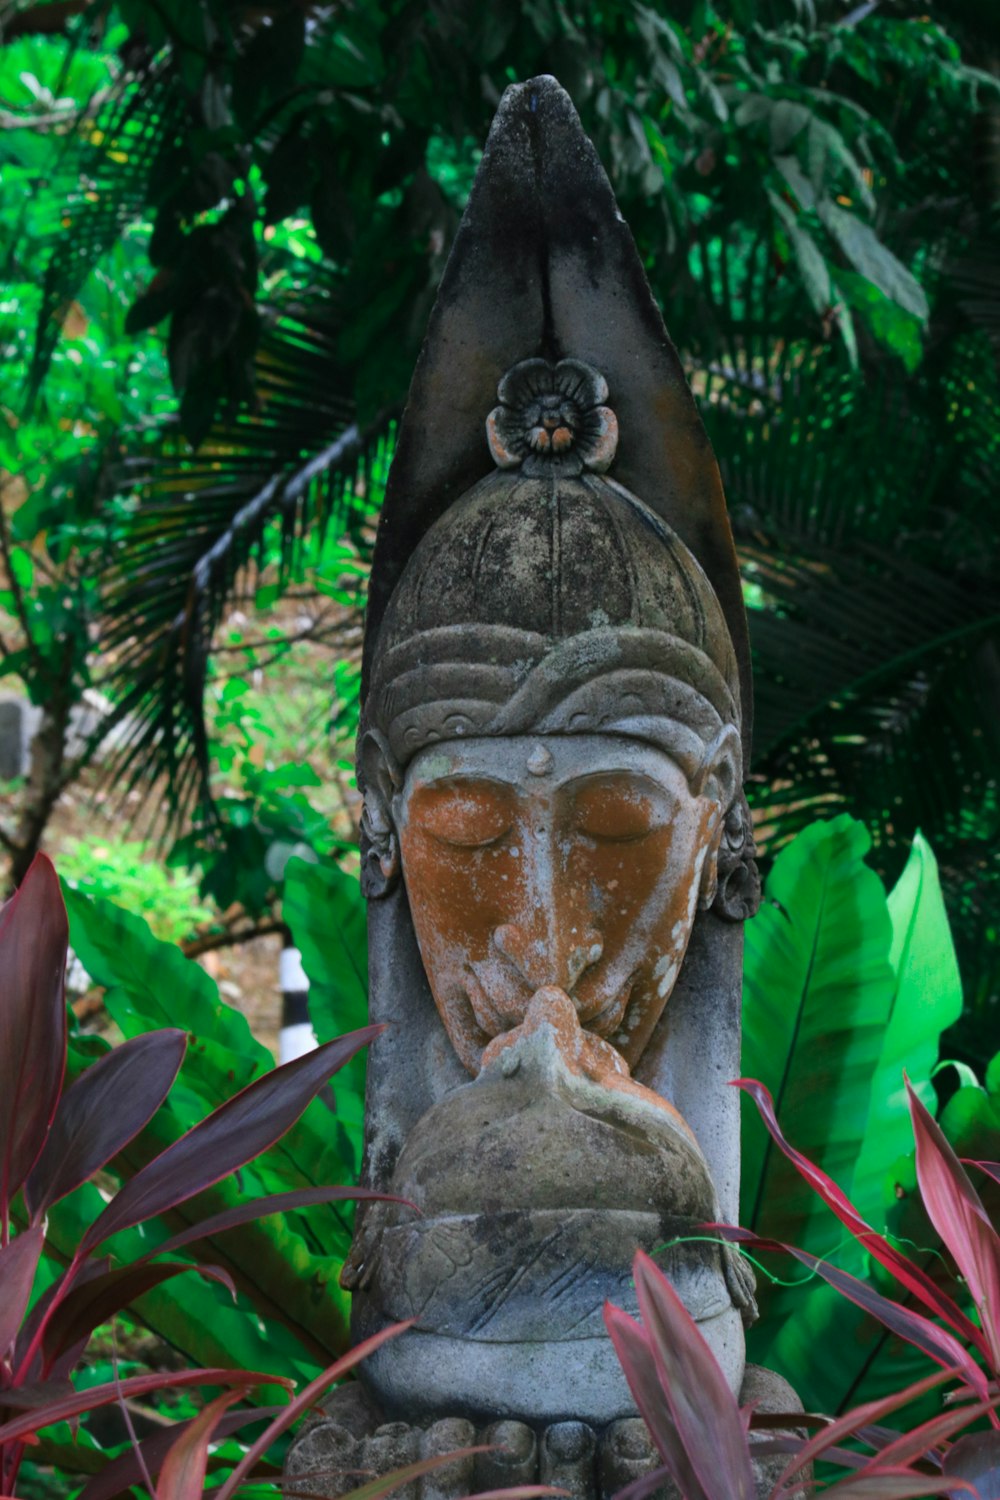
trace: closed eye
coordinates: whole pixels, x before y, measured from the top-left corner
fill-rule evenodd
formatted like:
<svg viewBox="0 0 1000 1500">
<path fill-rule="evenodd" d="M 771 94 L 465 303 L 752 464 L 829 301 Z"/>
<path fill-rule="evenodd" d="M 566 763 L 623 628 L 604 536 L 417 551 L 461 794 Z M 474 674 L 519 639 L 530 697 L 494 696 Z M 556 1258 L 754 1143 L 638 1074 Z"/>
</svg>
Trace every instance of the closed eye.
<svg viewBox="0 0 1000 1500">
<path fill-rule="evenodd" d="M 573 812 L 573 826 L 576 831 L 600 843 L 632 843 L 643 839 L 664 826 L 671 814 L 666 801 L 659 793 L 616 780 L 612 781 L 596 781 L 581 788 L 576 797 Z"/>
<path fill-rule="evenodd" d="M 497 843 L 509 832 L 513 822 L 513 810 L 509 793 L 490 784 L 474 783 L 460 783 L 443 786 L 424 787 L 411 803 L 409 817 L 413 827 L 439 842 L 461 848 L 484 848 Z"/>
</svg>

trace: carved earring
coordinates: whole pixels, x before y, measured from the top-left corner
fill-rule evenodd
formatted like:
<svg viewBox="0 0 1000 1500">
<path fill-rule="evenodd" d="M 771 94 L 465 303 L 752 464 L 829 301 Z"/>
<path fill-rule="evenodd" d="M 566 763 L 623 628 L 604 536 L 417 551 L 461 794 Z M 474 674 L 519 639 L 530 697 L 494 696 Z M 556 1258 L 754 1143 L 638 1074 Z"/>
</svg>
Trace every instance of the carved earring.
<svg viewBox="0 0 1000 1500">
<path fill-rule="evenodd" d="M 371 900 L 385 896 L 395 887 L 400 871 L 399 841 L 391 811 L 392 796 L 401 784 L 401 777 L 387 743 L 377 731 L 370 730 L 364 735 L 357 764 L 364 797 L 361 823 L 362 879 L 363 894 Z"/>
<path fill-rule="evenodd" d="M 705 910 L 711 907 L 715 901 L 718 885 L 720 844 L 724 835 L 725 816 L 720 816 L 719 825 L 713 837 L 703 862 L 700 879 L 698 905 L 700 910 Z"/>
<path fill-rule="evenodd" d="M 761 884 L 755 857 L 756 851 L 750 814 L 744 795 L 740 792 L 724 818 L 714 860 L 717 885 L 712 904 L 715 913 L 727 921 L 742 921 L 753 915 L 759 907 L 761 898 Z"/>
</svg>

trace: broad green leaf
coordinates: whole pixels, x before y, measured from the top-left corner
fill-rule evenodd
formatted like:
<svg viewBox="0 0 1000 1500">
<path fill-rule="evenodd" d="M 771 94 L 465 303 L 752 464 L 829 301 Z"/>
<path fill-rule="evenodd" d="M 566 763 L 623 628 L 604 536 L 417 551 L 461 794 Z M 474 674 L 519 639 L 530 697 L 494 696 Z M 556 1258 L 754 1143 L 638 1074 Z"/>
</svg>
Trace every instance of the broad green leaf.
<svg viewBox="0 0 1000 1500">
<path fill-rule="evenodd" d="M 870 282 L 889 299 L 923 322 L 928 318 L 929 310 L 926 295 L 910 271 L 878 238 L 873 229 L 855 216 L 828 200 L 820 201 L 818 211 L 821 219 L 856 271 Z"/>
<path fill-rule="evenodd" d="M 903 1081 L 904 1068 L 914 1083 L 922 1085 L 925 1101 L 934 1099 L 929 1080 L 938 1056 L 941 1033 L 960 1018 L 962 1007 L 961 980 L 933 852 L 919 831 L 915 836 L 906 867 L 887 901 L 893 930 L 890 961 L 896 979 L 877 1069 L 872 1081 L 868 1125 L 849 1193 L 862 1216 L 878 1228 L 884 1223 L 883 1185 L 886 1172 L 895 1159 L 913 1149 L 912 1129 Z"/>
<path fill-rule="evenodd" d="M 190 1072 L 197 1056 L 198 1039 L 226 1046 L 237 1062 L 239 1076 L 228 1079 L 224 1098 L 274 1063 L 269 1051 L 253 1037 L 245 1015 L 221 1002 L 216 984 L 198 964 L 184 956 L 176 945 L 155 938 L 144 921 L 108 900 L 84 895 L 63 883 L 63 893 L 70 918 L 70 944 L 91 977 L 109 990 L 104 1002 L 127 1036 L 158 1027 L 181 1027 L 192 1035 L 184 1072 Z"/>
<path fill-rule="evenodd" d="M 952 1146 L 961 1157 L 982 1160 L 1000 1160 L 1000 1052 L 992 1059 L 986 1070 L 984 1088 L 974 1083 L 965 1083 L 952 1095 L 941 1112 L 940 1124 Z"/>
<path fill-rule="evenodd" d="M 921 319 L 886 297 L 872 281 L 845 268 L 838 268 L 835 275 L 836 283 L 849 305 L 863 316 L 875 338 L 900 357 L 907 372 L 912 373 L 920 363 L 923 353 L 922 330 L 923 324 Z"/>
<path fill-rule="evenodd" d="M 892 1009 L 893 976 L 889 961 L 892 931 L 885 894 L 877 875 L 863 862 L 871 841 L 863 825 L 844 814 L 832 821 L 814 823 L 778 856 L 766 885 L 764 905 L 746 931 L 742 1075 L 759 1079 L 772 1092 L 781 1129 L 794 1146 L 845 1186 L 864 1139 L 871 1083 L 881 1055 L 882 1033 Z M 752 1105 L 743 1105 L 742 1223 L 760 1233 L 821 1254 L 839 1237 L 822 1205 L 771 1143 Z"/>
</svg>

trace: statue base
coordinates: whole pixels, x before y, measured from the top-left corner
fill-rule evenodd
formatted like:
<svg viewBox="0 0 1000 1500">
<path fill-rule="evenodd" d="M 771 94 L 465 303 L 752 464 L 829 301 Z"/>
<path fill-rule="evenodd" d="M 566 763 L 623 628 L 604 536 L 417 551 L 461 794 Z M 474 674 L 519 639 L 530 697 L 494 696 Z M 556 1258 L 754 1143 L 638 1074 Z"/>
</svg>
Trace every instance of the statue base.
<svg viewBox="0 0 1000 1500">
<path fill-rule="evenodd" d="M 402 1466 L 474 1446 L 489 1450 L 463 1456 L 392 1492 L 405 1500 L 455 1500 L 474 1493 L 527 1484 L 549 1484 L 566 1490 L 576 1500 L 612 1500 L 623 1488 L 661 1465 L 642 1419 L 626 1415 L 599 1430 L 580 1420 L 559 1421 L 537 1429 L 517 1420 L 499 1420 L 480 1428 L 463 1417 L 446 1417 L 421 1426 L 389 1421 L 358 1381 L 338 1388 L 322 1405 L 322 1414 L 308 1424 L 291 1447 L 284 1471 L 285 1490 L 306 1492 L 316 1500 L 338 1500 L 359 1486 Z M 759 1366 L 747 1365 L 739 1399 L 762 1413 L 794 1413 L 803 1410 L 797 1395 L 783 1378 Z M 780 1455 L 753 1460 L 758 1500 L 765 1500 L 788 1459 Z M 652 1500 L 682 1500 L 677 1488 L 667 1483 Z M 805 1486 L 789 1499 L 804 1500 Z M 761 1435 L 761 1441 L 775 1437 L 774 1432 Z"/>
</svg>

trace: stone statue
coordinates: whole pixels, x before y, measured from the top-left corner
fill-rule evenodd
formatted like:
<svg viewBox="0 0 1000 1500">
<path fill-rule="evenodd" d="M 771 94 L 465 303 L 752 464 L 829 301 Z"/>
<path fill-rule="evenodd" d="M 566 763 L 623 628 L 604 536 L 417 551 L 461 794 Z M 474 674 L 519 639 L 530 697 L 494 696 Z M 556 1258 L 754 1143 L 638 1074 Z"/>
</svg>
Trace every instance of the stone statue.
<svg viewBox="0 0 1000 1500">
<path fill-rule="evenodd" d="M 606 178 L 566 95 L 551 78 L 510 87 L 501 104 L 439 294 L 399 438 L 377 542 L 370 594 L 358 759 L 364 890 L 369 899 L 371 1018 L 389 1026 L 370 1053 L 364 1181 L 399 1200 L 364 1204 L 342 1282 L 352 1290 L 357 1340 L 403 1318 L 417 1323 L 366 1359 L 357 1388 L 297 1445 L 289 1472 L 374 1468 L 458 1446 L 489 1423 L 511 1460 L 480 1461 L 479 1480 L 548 1478 L 582 1498 L 613 1493 L 652 1460 L 601 1317 L 605 1298 L 634 1310 L 630 1265 L 637 1246 L 657 1255 L 739 1393 L 745 1382 L 743 1325 L 755 1315 L 752 1280 L 737 1256 L 699 1231 L 705 1220 L 738 1218 L 739 1026 L 743 919 L 754 912 L 760 893 L 742 782 L 751 708 L 745 616 L 718 468 Z M 471 1471 L 424 1482 L 424 1496 L 465 1493 Z"/>
</svg>

